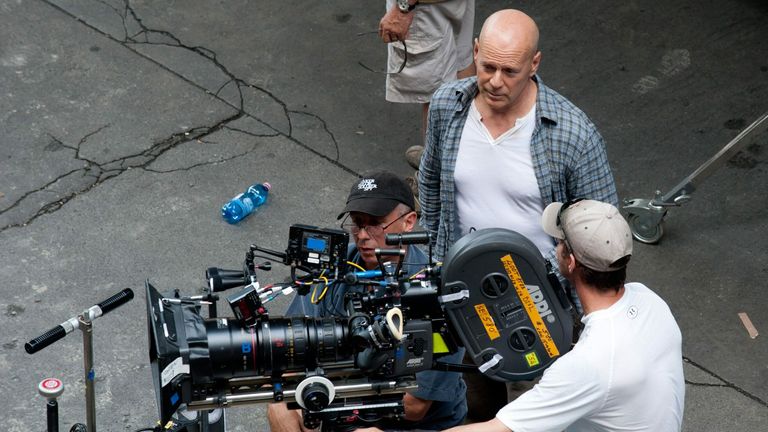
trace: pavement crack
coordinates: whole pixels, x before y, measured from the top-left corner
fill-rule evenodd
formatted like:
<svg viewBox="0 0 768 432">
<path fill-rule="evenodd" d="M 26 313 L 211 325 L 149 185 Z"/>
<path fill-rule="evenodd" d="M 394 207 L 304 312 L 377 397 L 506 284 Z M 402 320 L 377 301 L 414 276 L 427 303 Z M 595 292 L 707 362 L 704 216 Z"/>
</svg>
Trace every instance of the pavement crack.
<svg viewBox="0 0 768 432">
<path fill-rule="evenodd" d="M 10 205 L 4 209 L 0 210 L 0 215 L 1 215 L 11 210 L 17 206 L 26 199 L 36 193 L 46 190 L 50 186 L 56 183 L 61 179 L 81 170 L 82 169 L 74 169 L 55 178 L 47 183 L 36 189 L 29 191 L 25 193 L 16 200 Z M 0 228 L 0 232 L 4 229 L 8 227 Z"/>
<path fill-rule="evenodd" d="M 265 88 L 248 82 L 235 76 L 224 64 L 220 62 L 215 51 L 202 46 L 192 46 L 184 44 L 182 40 L 169 31 L 150 28 L 145 24 L 136 12 L 129 0 L 123 0 L 124 11 L 111 7 L 123 22 L 126 29 L 122 39 L 117 38 L 74 14 L 48 0 L 42 0 L 47 4 L 70 16 L 87 27 L 120 44 L 141 57 L 155 64 L 190 84 L 210 94 L 218 100 L 236 109 L 240 112 L 258 121 L 291 141 L 349 173 L 359 175 L 355 170 L 339 162 L 340 154 L 338 143 L 335 136 L 330 130 L 326 121 L 319 116 L 313 113 L 290 110 L 285 102 Z M 131 45 L 160 45 L 188 50 L 200 56 L 209 61 L 229 79 L 214 91 L 198 83 L 191 80 L 164 64 L 137 50 Z M 322 123 L 324 131 L 328 134 L 335 149 L 335 156 L 331 157 L 315 149 L 305 142 L 293 136 L 293 123 L 290 117 L 291 112 L 300 113 L 312 116 Z M 243 87 L 250 88 L 267 96 L 281 107 L 289 129 L 284 132 L 264 119 L 246 109 L 243 93 Z M 236 88 L 238 101 L 236 105 L 222 97 L 221 93 L 224 88 L 234 83 Z M 128 22 L 129 17 L 140 30 L 129 37 Z M 163 41 L 152 41 L 151 35 L 161 36 Z M 142 41 L 135 36 L 143 35 Z"/>
<path fill-rule="evenodd" d="M 55 151 L 59 150 L 63 148 L 71 149 L 77 153 L 77 148 L 66 144 L 59 139 L 55 136 L 49 133 L 46 133 L 51 140 L 45 148 L 45 150 L 51 151 Z"/>
<path fill-rule="evenodd" d="M 275 133 L 267 134 L 259 134 L 232 126 L 224 126 L 224 130 L 225 129 L 255 137 L 273 137 L 280 136 L 279 132 L 276 131 Z"/>
<path fill-rule="evenodd" d="M 95 0 L 109 7 L 121 19 L 123 30 L 122 37 L 117 37 L 104 31 L 49 0 L 43 0 L 44 3 L 147 60 L 236 110 L 235 114 L 210 126 L 199 127 L 169 136 L 137 154 L 123 156 L 104 163 L 98 163 L 81 155 L 82 146 L 91 138 L 112 125 L 108 123 L 83 136 L 76 145 L 68 145 L 49 133 L 53 145 L 75 151 L 74 159 L 85 162 L 86 166 L 61 175 L 37 189 L 27 192 L 9 206 L 0 211 L 0 216 L 17 207 L 31 196 L 49 190 L 52 185 L 78 172 L 89 179 L 78 188 L 42 205 L 36 212 L 21 222 L 10 223 L 0 228 L 0 233 L 10 228 L 26 226 L 42 215 L 50 214 L 60 209 L 73 198 L 131 169 L 141 169 L 153 172 L 169 172 L 184 171 L 205 165 L 225 162 L 243 156 L 252 150 L 217 161 L 204 162 L 172 170 L 154 170 L 147 167 L 166 151 L 188 142 L 198 140 L 218 130 L 225 128 L 257 137 L 269 137 L 282 136 L 346 172 L 358 176 L 358 172 L 339 162 L 340 152 L 338 141 L 325 120 L 315 113 L 289 109 L 288 104 L 266 88 L 248 82 L 235 76 L 219 59 L 215 51 L 202 46 L 185 45 L 182 40 L 169 31 L 149 28 L 137 14 L 129 0 L 124 0 L 122 10 L 103 0 Z M 136 49 L 135 45 L 159 45 L 188 50 L 212 63 L 228 79 L 214 92 Z M 291 114 L 307 115 L 319 122 L 332 143 L 335 154 L 330 156 L 314 148 L 294 135 L 294 124 Z M 246 102 L 243 92 L 246 88 L 266 97 L 278 106 L 287 125 L 287 130 L 282 130 L 246 107 Z M 226 126 L 230 122 L 246 116 L 269 128 L 270 133 L 254 133 L 241 128 Z M 223 90 L 234 83 L 236 102 L 231 102 L 222 96 Z"/>
<path fill-rule="evenodd" d="M 767 402 L 759 397 L 752 394 L 741 388 L 735 384 L 725 379 L 712 371 L 690 359 L 689 357 L 683 356 L 684 361 L 699 369 L 705 373 L 722 382 L 724 384 L 704 383 L 693 382 L 686 380 L 686 384 L 688 384 L 699 387 L 721 387 L 730 388 L 747 397 L 760 404 L 765 407 L 768 407 L 768 402 Z"/>
<path fill-rule="evenodd" d="M 249 150 L 228 157 L 213 161 L 209 161 L 197 163 L 186 167 L 163 170 L 153 169 L 148 167 L 142 168 L 146 171 L 156 173 L 171 173 L 175 172 L 186 171 L 203 166 L 212 165 L 216 165 L 222 163 L 245 156 L 255 150 L 258 146 L 254 143 Z"/>
<path fill-rule="evenodd" d="M 75 157 L 76 159 L 88 162 L 89 163 L 98 165 L 96 162 L 83 157 L 80 154 L 83 145 L 87 142 L 89 138 L 97 134 L 103 130 L 111 126 L 111 124 L 107 124 L 100 127 L 92 132 L 88 133 L 81 138 L 75 147 L 76 152 Z"/>
<path fill-rule="evenodd" d="M 136 154 L 124 156 L 104 163 L 98 163 L 79 156 L 80 147 L 90 138 L 110 126 L 105 125 L 83 136 L 76 146 L 67 145 L 50 135 L 55 140 L 63 146 L 76 152 L 75 159 L 85 162 L 85 167 L 74 169 L 60 175 L 36 189 L 26 192 L 9 206 L 0 211 L 0 216 L 21 205 L 25 200 L 44 192 L 58 193 L 53 187 L 57 183 L 81 172 L 81 178 L 88 178 L 87 181 L 75 185 L 74 190 L 69 190 L 52 200 L 44 203 L 30 216 L 21 222 L 11 223 L 0 227 L 0 233 L 7 229 L 27 226 L 41 216 L 56 212 L 78 195 L 85 193 L 128 170 L 137 168 L 144 169 L 164 153 L 182 144 L 192 141 L 201 140 L 205 137 L 223 128 L 226 124 L 243 117 L 239 112 L 210 126 L 197 127 L 184 132 L 176 133 L 165 139 L 155 143 L 150 147 Z"/>
<path fill-rule="evenodd" d="M 334 160 L 338 161 L 340 154 L 339 146 L 334 134 L 332 132 L 328 126 L 326 121 L 322 118 L 313 113 L 305 111 L 292 111 L 294 110 L 288 112 L 306 115 L 314 118 L 319 121 L 322 125 L 324 130 L 329 136 L 334 146 L 335 151 L 336 155 Z"/>
<path fill-rule="evenodd" d="M 242 117 L 241 113 L 236 113 L 210 126 L 205 126 L 193 128 L 187 131 L 173 134 L 169 137 L 154 144 L 150 147 L 136 154 L 121 157 L 105 163 L 100 166 L 102 169 L 123 171 L 134 168 L 145 168 L 153 162 L 160 156 L 170 150 L 184 143 L 192 141 L 198 141 L 207 136 L 223 128 L 228 123 L 236 120 Z"/>
<path fill-rule="evenodd" d="M 194 82 L 186 80 L 241 112 L 275 131 L 275 135 L 283 135 L 291 141 L 350 173 L 358 175 L 355 171 L 339 162 L 340 154 L 339 146 L 335 136 L 331 131 L 326 121 L 316 114 L 304 111 L 294 111 L 289 109 L 286 103 L 266 88 L 250 83 L 237 77 L 223 64 L 219 61 L 216 52 L 203 46 L 190 46 L 183 43 L 181 39 L 177 37 L 172 33 L 164 30 L 152 29 L 146 26 L 127 0 L 124 0 L 126 10 L 142 29 L 141 33 L 146 36 L 144 41 L 127 38 L 120 42 L 125 45 L 129 43 L 152 45 L 161 45 L 185 49 L 193 52 L 213 63 L 228 79 L 213 92 Z M 301 140 L 293 137 L 293 122 L 290 115 L 292 112 L 299 113 L 313 117 L 319 121 L 330 138 L 335 150 L 335 156 L 332 158 L 317 150 Z M 249 88 L 265 95 L 281 107 L 288 125 L 288 132 L 283 132 L 277 127 L 246 109 L 243 94 L 243 87 Z M 221 96 L 222 90 L 232 83 L 236 85 L 238 102 L 236 106 L 232 104 Z M 174 43 L 162 42 L 153 42 L 149 40 L 149 34 L 159 34 L 170 40 Z M 178 76 L 181 75 L 150 58 L 148 58 Z M 141 56 L 147 58 L 145 54 L 132 50 Z"/>
</svg>

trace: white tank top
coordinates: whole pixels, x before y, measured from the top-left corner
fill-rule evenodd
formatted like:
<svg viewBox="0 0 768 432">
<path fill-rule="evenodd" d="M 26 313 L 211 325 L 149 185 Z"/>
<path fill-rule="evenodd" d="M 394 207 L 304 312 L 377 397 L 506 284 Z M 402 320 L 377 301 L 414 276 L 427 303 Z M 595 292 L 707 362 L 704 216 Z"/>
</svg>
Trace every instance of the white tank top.
<svg viewBox="0 0 768 432">
<path fill-rule="evenodd" d="M 483 122 L 473 100 L 461 137 L 454 175 L 457 213 L 457 228 L 462 236 L 467 234 L 472 228 L 477 229 L 501 227 L 516 231 L 528 238 L 545 254 L 552 249 L 555 241 L 542 230 L 540 221 L 544 206 L 533 167 L 530 144 L 535 125 L 536 105 L 523 117 L 517 120 L 514 126 L 494 140 Z"/>
</svg>

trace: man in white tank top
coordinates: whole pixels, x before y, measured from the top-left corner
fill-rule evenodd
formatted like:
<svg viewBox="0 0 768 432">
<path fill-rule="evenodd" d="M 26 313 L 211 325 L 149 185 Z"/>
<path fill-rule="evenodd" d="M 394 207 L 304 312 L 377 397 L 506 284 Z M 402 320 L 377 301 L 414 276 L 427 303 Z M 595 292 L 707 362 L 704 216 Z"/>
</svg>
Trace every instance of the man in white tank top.
<svg viewBox="0 0 768 432">
<path fill-rule="evenodd" d="M 455 241 L 473 229 L 503 227 L 517 231 L 535 243 L 544 257 L 556 268 L 555 241 L 540 228 L 539 220 L 545 206 L 554 201 L 564 202 L 577 198 L 587 198 L 618 205 L 618 198 L 602 137 L 586 114 L 560 94 L 545 85 L 537 75 L 542 55 L 538 48 L 539 31 L 535 22 L 520 10 L 501 10 L 487 19 L 474 46 L 476 77 L 445 84 L 436 91 L 431 100 L 425 146 L 418 175 L 419 197 L 422 213 L 421 224 L 436 239 L 434 250 L 437 259 L 443 258 Z M 470 399 L 470 418 L 479 420 L 490 418 L 497 410 L 490 408 L 503 398 L 479 377 L 467 376 L 468 385 L 476 395 L 494 395 Z M 578 298 L 572 294 L 572 299 L 579 311 Z"/>
</svg>

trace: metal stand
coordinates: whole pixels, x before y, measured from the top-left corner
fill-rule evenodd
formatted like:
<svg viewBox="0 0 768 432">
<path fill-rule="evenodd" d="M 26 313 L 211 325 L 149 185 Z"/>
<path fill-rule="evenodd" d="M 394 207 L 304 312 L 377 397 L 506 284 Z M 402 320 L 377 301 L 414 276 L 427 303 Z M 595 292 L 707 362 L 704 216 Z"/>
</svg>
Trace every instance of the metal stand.
<svg viewBox="0 0 768 432">
<path fill-rule="evenodd" d="M 746 138 L 754 136 L 768 128 L 768 111 L 746 128 L 717 153 L 667 193 L 662 195 L 658 189 L 653 199 L 625 199 L 621 210 L 629 224 L 635 239 L 643 243 L 654 244 L 658 242 L 663 235 L 663 220 L 669 208 L 679 206 L 691 200 L 691 195 L 699 184 L 713 173 L 750 142 Z"/>
<path fill-rule="evenodd" d="M 96 432 L 95 395 L 95 381 L 92 328 L 92 321 L 98 318 L 133 299 L 134 295 L 132 289 L 126 288 L 102 302 L 92 306 L 81 313 L 64 322 L 25 344 L 25 349 L 29 354 L 33 354 L 61 339 L 76 329 L 81 329 L 83 336 L 83 351 L 86 398 L 87 432 Z M 72 430 L 82 430 L 81 424 L 76 424 Z M 51 430 L 49 419 L 49 431 Z M 58 431 L 58 423 L 55 430 Z"/>
<path fill-rule="evenodd" d="M 88 432 L 96 432 L 95 393 L 95 376 L 94 367 L 92 322 L 89 314 L 85 313 L 77 318 L 80 324 L 79 327 L 83 335 L 83 349 L 84 371 L 85 392 L 86 404 L 86 423 Z"/>
</svg>

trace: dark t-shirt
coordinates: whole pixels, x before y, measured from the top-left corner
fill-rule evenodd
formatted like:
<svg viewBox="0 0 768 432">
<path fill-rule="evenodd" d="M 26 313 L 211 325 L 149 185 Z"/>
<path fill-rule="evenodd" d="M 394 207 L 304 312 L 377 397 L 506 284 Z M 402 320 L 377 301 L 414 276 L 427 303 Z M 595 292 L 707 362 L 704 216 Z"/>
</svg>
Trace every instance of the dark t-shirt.
<svg viewBox="0 0 768 432">
<path fill-rule="evenodd" d="M 466 385 L 458 372 L 422 371 L 416 374 L 418 389 L 410 394 L 419 398 L 433 401 L 429 410 L 423 419 L 418 422 L 404 421 L 394 426 L 401 429 L 442 430 L 461 424 L 467 412 L 466 395 Z M 344 296 L 347 291 L 360 291 L 364 288 L 360 286 L 351 286 L 341 283 L 337 283 L 330 287 L 325 297 L 316 305 L 311 303 L 310 299 L 311 295 L 302 296 L 296 295 L 286 311 L 285 316 L 306 316 L 321 317 L 333 315 L 346 315 L 344 304 Z M 403 270 L 407 275 L 411 275 L 420 270 L 428 263 L 428 259 L 422 251 L 415 246 L 409 245 L 403 265 Z M 439 360 L 448 363 L 462 363 L 464 349 L 462 348 L 456 353 L 443 357 Z M 348 252 L 348 260 L 357 264 L 363 263 L 355 246 L 351 245 Z"/>
</svg>

